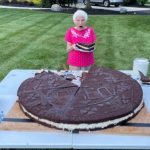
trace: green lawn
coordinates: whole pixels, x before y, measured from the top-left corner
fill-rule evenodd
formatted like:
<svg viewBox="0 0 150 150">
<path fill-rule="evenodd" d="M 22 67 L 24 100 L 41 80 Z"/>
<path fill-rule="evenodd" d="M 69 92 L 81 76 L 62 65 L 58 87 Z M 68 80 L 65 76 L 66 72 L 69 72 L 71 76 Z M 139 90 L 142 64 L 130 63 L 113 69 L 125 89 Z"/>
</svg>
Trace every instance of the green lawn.
<svg viewBox="0 0 150 150">
<path fill-rule="evenodd" d="M 62 69 L 64 64 L 66 63 L 67 54 L 66 51 L 66 44 L 64 41 L 64 36 L 66 31 L 68 27 L 73 26 L 72 20 L 72 16 L 68 14 L 62 14 L 46 12 L 35 11 L 29 10 L 20 10 L 0 9 L 0 71 L 0 79 L 2 79 L 10 70 L 18 68 L 29 69 L 39 69 L 43 68 L 54 69 Z M 101 15 L 97 16 L 89 16 L 88 25 L 93 26 L 96 32 L 97 36 L 97 41 L 95 55 L 97 65 L 117 69 L 132 69 L 132 62 L 135 57 L 145 57 L 150 59 L 150 16 L 130 15 Z"/>
</svg>

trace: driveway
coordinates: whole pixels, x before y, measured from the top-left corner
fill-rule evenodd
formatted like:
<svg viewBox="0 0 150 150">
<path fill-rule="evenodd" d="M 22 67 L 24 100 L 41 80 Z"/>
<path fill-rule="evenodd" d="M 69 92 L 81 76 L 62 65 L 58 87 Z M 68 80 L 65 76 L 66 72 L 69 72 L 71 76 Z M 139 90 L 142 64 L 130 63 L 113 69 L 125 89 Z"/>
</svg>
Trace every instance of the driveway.
<svg viewBox="0 0 150 150">
<path fill-rule="evenodd" d="M 146 8 L 142 7 L 144 8 L 136 7 L 130 7 L 122 6 L 116 7 L 112 6 L 108 7 L 96 6 L 92 6 L 93 9 L 98 9 L 115 11 L 119 12 L 120 10 L 120 9 L 124 8 L 122 9 L 126 9 L 127 12 L 149 12 L 150 14 L 150 8 Z M 82 3 L 78 3 L 77 6 L 79 8 L 83 8 L 86 6 Z"/>
</svg>

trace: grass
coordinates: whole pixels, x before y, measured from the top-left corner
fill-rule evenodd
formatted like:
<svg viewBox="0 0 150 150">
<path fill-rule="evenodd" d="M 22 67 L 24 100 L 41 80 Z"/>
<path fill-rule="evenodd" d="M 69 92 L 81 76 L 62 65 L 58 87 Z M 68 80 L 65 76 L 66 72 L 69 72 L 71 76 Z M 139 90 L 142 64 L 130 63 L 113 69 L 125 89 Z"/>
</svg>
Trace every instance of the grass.
<svg viewBox="0 0 150 150">
<path fill-rule="evenodd" d="M 4 78 L 9 71 L 13 69 L 19 68 L 26 69 L 39 69 L 43 68 L 54 69 L 63 69 L 63 64 L 65 64 L 67 59 L 66 44 L 64 41 L 64 36 L 68 27 L 73 26 L 72 20 L 72 16 L 69 14 L 63 14 L 46 12 L 26 10 L 20 10 L 0 9 L 0 71 L 0 79 Z M 94 16 L 89 16 L 88 26 L 93 26 L 97 35 L 96 52 L 95 50 L 96 65 L 103 66 L 115 69 L 132 69 L 133 59 L 137 57 L 145 57 L 150 59 L 150 36 L 149 32 L 150 16 L 130 15 L 100 15 Z"/>
</svg>

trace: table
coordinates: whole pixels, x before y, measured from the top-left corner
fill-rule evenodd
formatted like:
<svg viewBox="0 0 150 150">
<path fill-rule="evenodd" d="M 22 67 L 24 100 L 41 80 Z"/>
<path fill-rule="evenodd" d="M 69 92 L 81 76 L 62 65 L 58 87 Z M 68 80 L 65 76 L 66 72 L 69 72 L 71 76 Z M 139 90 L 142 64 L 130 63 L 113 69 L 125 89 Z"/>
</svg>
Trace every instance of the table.
<svg viewBox="0 0 150 150">
<path fill-rule="evenodd" d="M 71 149 L 69 148 L 78 149 L 132 149 L 150 149 L 150 136 L 138 135 L 132 135 L 102 134 L 98 134 L 90 132 L 80 133 L 74 133 L 65 131 L 63 132 L 53 132 L 51 133 L 45 132 L 20 131 L 22 132 L 16 131 L 12 131 L 0 130 L 0 148 L 62 148 Z M 18 88 L 22 82 L 24 80 L 30 77 L 33 77 L 37 70 L 16 69 L 11 71 L 10 71 L 6 77 L 1 81 L 0 86 L 0 111 L 3 111 L 4 117 L 6 116 L 14 104 L 15 104 L 17 97 L 16 93 Z M 150 113 L 150 86 L 142 86 L 144 97 L 145 104 L 149 113 Z M 122 72 L 133 75 L 131 70 L 121 70 Z"/>
</svg>

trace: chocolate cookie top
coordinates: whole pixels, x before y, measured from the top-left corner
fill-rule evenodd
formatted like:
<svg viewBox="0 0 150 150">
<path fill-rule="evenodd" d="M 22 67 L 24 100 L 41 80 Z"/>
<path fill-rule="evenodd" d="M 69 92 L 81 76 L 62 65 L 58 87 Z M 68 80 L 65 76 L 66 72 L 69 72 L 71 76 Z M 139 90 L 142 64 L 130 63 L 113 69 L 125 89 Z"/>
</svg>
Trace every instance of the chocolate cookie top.
<svg viewBox="0 0 150 150">
<path fill-rule="evenodd" d="M 59 123 L 76 124 L 86 123 L 88 124 L 93 123 L 97 123 L 106 121 L 111 120 L 125 116 L 133 112 L 140 104 L 142 100 L 143 95 L 142 90 L 138 82 L 134 80 L 129 76 L 125 74 L 115 70 L 105 68 L 97 67 L 92 67 L 86 75 L 84 75 L 81 81 L 81 86 L 79 87 L 71 82 L 56 74 L 51 72 L 44 72 L 37 74 L 34 78 L 30 78 L 24 81 L 20 86 L 17 93 L 19 100 L 20 105 L 24 107 L 27 111 L 36 116 L 43 119 L 49 120 L 53 122 Z"/>
</svg>

